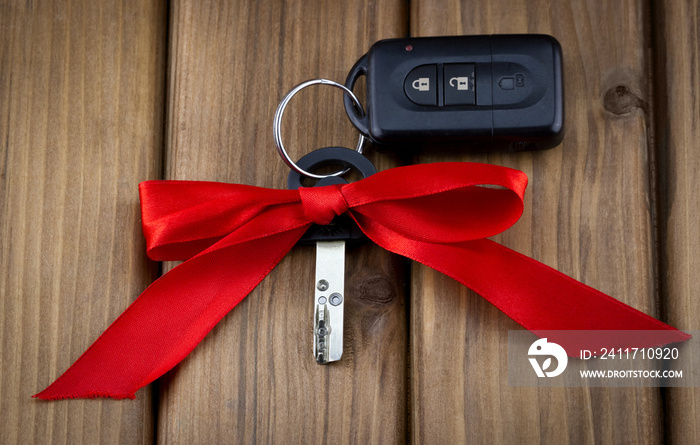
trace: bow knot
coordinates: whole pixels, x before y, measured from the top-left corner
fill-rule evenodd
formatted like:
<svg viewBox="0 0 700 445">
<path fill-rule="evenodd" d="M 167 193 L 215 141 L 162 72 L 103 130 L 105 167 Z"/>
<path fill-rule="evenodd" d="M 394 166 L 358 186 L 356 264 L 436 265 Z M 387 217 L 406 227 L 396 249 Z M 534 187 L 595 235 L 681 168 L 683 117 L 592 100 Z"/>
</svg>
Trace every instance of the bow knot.
<svg viewBox="0 0 700 445">
<path fill-rule="evenodd" d="M 348 204 L 342 193 L 342 185 L 337 184 L 333 185 L 318 187 L 303 187 L 299 189 L 301 199 L 305 216 L 312 220 L 315 224 L 322 225 L 330 224 L 334 217 L 344 214 L 348 209 Z"/>
</svg>

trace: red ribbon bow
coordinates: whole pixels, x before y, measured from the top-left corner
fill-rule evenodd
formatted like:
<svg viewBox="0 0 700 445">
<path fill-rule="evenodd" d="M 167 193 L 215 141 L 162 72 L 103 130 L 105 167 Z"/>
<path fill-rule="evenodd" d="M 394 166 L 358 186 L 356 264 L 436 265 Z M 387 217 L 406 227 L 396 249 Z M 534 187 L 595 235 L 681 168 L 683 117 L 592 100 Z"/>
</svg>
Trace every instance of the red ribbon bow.
<svg viewBox="0 0 700 445">
<path fill-rule="evenodd" d="M 149 286 L 74 364 L 49 387 L 35 396 L 46 400 L 91 397 L 133 398 L 135 392 L 173 368 L 202 340 L 204 336 L 264 278 L 289 251 L 312 223 L 327 224 L 336 216 L 347 212 L 370 239 L 387 250 L 423 263 L 455 279 L 483 296 L 515 321 L 531 331 L 552 330 L 654 330 L 654 337 L 645 339 L 656 344 L 687 340 L 690 336 L 530 258 L 486 239 L 509 228 L 522 214 L 527 177 L 523 172 L 498 166 L 470 163 L 435 163 L 390 169 L 351 184 L 288 190 L 275 190 L 243 185 L 185 181 L 148 181 L 140 184 L 141 207 L 149 257 L 155 260 L 187 260 Z M 563 337 L 549 339 L 562 345 L 569 354 L 577 354 L 581 342 Z"/>
</svg>

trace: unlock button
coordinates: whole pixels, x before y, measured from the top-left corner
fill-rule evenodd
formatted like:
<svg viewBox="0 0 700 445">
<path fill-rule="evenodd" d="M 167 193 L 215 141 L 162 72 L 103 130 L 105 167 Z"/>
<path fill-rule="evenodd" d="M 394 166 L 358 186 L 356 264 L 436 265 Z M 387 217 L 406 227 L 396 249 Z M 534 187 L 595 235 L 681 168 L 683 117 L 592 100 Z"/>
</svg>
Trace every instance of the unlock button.
<svg viewBox="0 0 700 445">
<path fill-rule="evenodd" d="M 475 71 L 474 64 L 446 64 L 444 67 L 444 102 L 446 106 L 455 105 L 474 105 L 476 96 L 475 91 Z"/>
<path fill-rule="evenodd" d="M 419 105 L 433 106 L 437 106 L 437 69 L 436 65 L 422 65 L 413 69 L 406 77 L 404 83 L 404 89 L 405 93 L 410 100 Z"/>
</svg>

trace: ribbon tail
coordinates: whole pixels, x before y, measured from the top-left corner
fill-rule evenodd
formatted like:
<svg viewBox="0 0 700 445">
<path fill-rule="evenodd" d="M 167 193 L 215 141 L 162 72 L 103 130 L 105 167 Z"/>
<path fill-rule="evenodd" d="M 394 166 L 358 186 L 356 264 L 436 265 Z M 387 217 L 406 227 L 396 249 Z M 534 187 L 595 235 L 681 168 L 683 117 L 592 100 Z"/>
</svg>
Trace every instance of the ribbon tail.
<svg viewBox="0 0 700 445">
<path fill-rule="evenodd" d="M 355 215 L 360 226 L 373 241 L 388 250 L 424 264 L 453 278 L 482 296 L 519 324 L 539 336 L 538 332 L 545 331 L 550 340 L 561 345 L 572 356 L 578 356 L 580 349 L 599 351 L 601 347 L 648 347 L 688 340 L 691 336 L 541 263 L 487 239 L 482 239 L 452 244 L 430 243 L 407 238 L 361 215 Z M 574 331 L 596 331 L 588 333 L 570 333 Z"/>
<path fill-rule="evenodd" d="M 182 360 L 230 310 L 238 304 L 278 263 L 294 245 L 307 228 L 309 224 L 286 231 L 244 241 L 237 240 L 235 231 L 201 254 L 183 263 L 157 280 L 141 294 L 68 370 L 46 389 L 34 396 L 46 400 L 75 398 L 111 397 L 117 399 L 135 397 L 135 392 L 164 374 Z"/>
</svg>

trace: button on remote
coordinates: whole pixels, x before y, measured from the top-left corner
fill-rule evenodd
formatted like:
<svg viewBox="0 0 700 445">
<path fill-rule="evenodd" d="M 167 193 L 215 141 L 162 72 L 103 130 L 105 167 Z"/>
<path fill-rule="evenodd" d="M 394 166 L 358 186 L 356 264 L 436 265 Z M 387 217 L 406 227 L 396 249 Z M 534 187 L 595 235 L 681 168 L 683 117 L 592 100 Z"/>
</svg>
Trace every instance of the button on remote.
<svg viewBox="0 0 700 445">
<path fill-rule="evenodd" d="M 407 96 L 410 100 L 419 105 L 433 106 L 437 106 L 437 69 L 436 65 L 423 65 L 415 68 L 406 76 L 404 83 L 404 89 Z"/>
<path fill-rule="evenodd" d="M 474 64 L 448 64 L 444 66 L 444 102 L 445 106 L 458 105 L 474 105 L 476 102 L 474 70 Z"/>
</svg>

